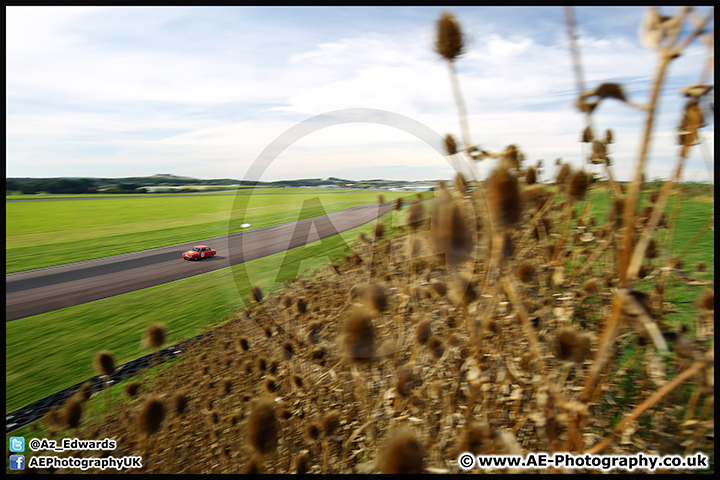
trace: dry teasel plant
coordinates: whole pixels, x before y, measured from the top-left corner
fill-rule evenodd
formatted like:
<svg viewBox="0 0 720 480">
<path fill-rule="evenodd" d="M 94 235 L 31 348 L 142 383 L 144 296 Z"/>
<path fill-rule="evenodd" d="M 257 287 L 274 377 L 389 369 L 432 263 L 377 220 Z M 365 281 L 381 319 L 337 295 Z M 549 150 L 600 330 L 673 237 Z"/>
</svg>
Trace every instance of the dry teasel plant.
<svg viewBox="0 0 720 480">
<path fill-rule="evenodd" d="M 373 284 L 359 284 L 354 286 L 351 290 L 350 294 L 352 299 L 362 304 L 368 308 L 380 314 L 388 308 L 388 296 L 385 288 L 382 284 L 376 283 Z"/>
<path fill-rule="evenodd" d="M 253 401 L 250 407 L 250 413 L 247 426 L 247 439 L 251 447 L 259 456 L 263 457 L 270 455 L 276 451 L 280 434 L 273 401 L 268 398 L 261 398 Z"/>
<path fill-rule="evenodd" d="M 150 453 L 150 448 L 149 437 L 160 430 L 166 415 L 165 406 L 163 402 L 159 397 L 152 395 L 146 399 L 137 418 L 137 427 L 142 436 L 144 455 L 146 458 Z"/>
<path fill-rule="evenodd" d="M 472 251 L 474 244 L 474 235 L 470 229 L 459 201 L 455 198 L 447 198 L 436 201 L 431 220 L 431 233 L 436 255 L 441 256 L 449 267 L 454 267 L 465 261 Z"/>
<path fill-rule="evenodd" d="M 103 390 L 105 390 L 105 400 L 107 415 L 109 415 L 110 407 L 110 400 L 108 388 L 109 379 L 115 371 L 115 363 L 112 354 L 106 350 L 101 350 L 95 357 L 95 361 L 96 371 L 103 376 Z"/>
<path fill-rule="evenodd" d="M 409 475 L 426 473 L 424 459 L 425 451 L 423 446 L 418 440 L 412 430 L 408 427 L 400 427 L 391 433 L 386 445 L 382 451 L 381 457 L 378 464 L 380 472 L 384 474 L 402 474 Z"/>
<path fill-rule="evenodd" d="M 263 295 L 261 290 L 259 286 L 256 285 L 252 287 L 251 292 L 251 296 L 254 302 L 260 303 L 263 299 Z"/>
<path fill-rule="evenodd" d="M 166 336 L 166 332 L 164 324 L 158 323 L 153 324 L 144 332 L 143 343 L 145 347 L 155 350 L 155 354 L 153 356 L 153 365 L 157 365 L 159 363 L 160 357 L 159 351 L 165 341 Z"/>
<path fill-rule="evenodd" d="M 82 399 L 77 396 L 73 396 L 68 399 L 62 412 L 62 425 L 67 428 L 72 429 L 76 429 L 79 427 L 82 417 Z"/>
<path fill-rule="evenodd" d="M 470 143 L 469 129 L 467 121 L 467 116 L 465 104 L 461 93 L 457 74 L 454 63 L 458 57 L 464 53 L 464 36 L 460 25 L 455 16 L 446 11 L 441 16 L 437 24 L 437 29 L 436 50 L 448 63 L 453 91 L 458 109 L 464 146 L 464 150 L 470 153 L 478 149 Z M 448 153 L 453 150 L 447 148 Z"/>
<path fill-rule="evenodd" d="M 351 361 L 361 363 L 367 363 L 375 360 L 376 348 L 376 337 L 372 322 L 372 314 L 365 309 L 359 308 L 352 310 L 348 315 L 344 328 L 343 343 L 345 354 Z"/>
</svg>

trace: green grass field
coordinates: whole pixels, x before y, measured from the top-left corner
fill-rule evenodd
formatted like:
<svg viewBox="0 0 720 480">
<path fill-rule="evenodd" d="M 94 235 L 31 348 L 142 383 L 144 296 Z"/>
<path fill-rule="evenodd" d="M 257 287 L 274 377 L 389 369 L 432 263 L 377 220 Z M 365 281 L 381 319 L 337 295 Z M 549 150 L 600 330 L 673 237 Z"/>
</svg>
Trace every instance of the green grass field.
<svg viewBox="0 0 720 480">
<path fill-rule="evenodd" d="M 145 329 L 153 323 L 161 322 L 166 325 L 168 333 L 165 345 L 171 345 L 205 332 L 213 324 L 238 313 L 249 298 L 249 279 L 267 293 L 280 289 L 284 281 L 293 279 L 281 277 L 281 265 L 300 272 L 326 267 L 328 260 L 342 255 L 346 244 L 352 243 L 361 230 L 369 235 L 375 225 L 371 223 L 313 244 L 245 263 L 246 273 L 234 267 L 102 300 L 18 320 L 6 324 L 6 413 L 12 411 L 95 375 L 91 358 L 101 349 L 108 349 L 113 353 L 117 364 L 123 364 L 150 352 L 141 346 L 141 338 Z M 382 217 L 387 226 L 400 224 L 397 211 Z M 200 289 L 213 292 L 211 296 L 187 295 Z"/>
<path fill-rule="evenodd" d="M 374 203 L 381 192 L 350 190 L 260 189 L 238 191 L 237 195 L 200 194 L 169 196 L 138 195 L 124 198 L 54 201 L 6 202 L 6 273 L 64 264 L 205 239 L 243 230 L 240 225 L 247 222 L 252 229 L 298 220 L 303 203 L 307 199 L 320 198 L 323 208 L 328 212 L 363 204 Z M 400 196 L 409 197 L 408 193 L 391 195 L 385 192 L 388 201 Z"/>
</svg>

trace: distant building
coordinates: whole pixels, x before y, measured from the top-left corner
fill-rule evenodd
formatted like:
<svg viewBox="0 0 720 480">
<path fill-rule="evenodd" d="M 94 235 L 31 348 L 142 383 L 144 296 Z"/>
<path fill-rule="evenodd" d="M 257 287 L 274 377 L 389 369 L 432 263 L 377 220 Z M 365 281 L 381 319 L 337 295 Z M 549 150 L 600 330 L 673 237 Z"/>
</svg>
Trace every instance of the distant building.
<svg viewBox="0 0 720 480">
<path fill-rule="evenodd" d="M 398 189 L 398 190 L 403 191 L 414 191 L 418 192 L 427 191 L 432 191 L 433 189 L 433 185 L 412 185 L 410 186 L 405 186 Z"/>
</svg>

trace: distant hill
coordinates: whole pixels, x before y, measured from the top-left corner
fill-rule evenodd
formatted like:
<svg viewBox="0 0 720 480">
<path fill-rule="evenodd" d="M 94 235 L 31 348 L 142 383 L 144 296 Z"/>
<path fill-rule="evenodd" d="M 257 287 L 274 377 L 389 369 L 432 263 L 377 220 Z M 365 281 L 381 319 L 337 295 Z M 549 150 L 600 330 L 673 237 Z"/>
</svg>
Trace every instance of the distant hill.
<svg viewBox="0 0 720 480">
<path fill-rule="evenodd" d="M 193 187 L 204 186 L 203 191 L 212 190 L 215 186 L 219 191 L 231 187 L 273 187 L 277 188 L 290 187 L 321 187 L 391 189 L 413 189 L 434 186 L 435 180 L 421 182 L 374 179 L 358 181 L 334 177 L 287 180 L 268 182 L 260 182 L 232 179 L 199 179 L 168 174 L 156 174 L 151 176 L 141 177 L 107 178 L 60 177 L 46 178 L 36 178 L 24 177 L 6 178 L 6 193 L 19 192 L 26 194 L 46 193 L 59 194 L 130 193 L 157 191 L 162 189 L 154 188 L 142 189 L 146 187 L 176 187 L 172 190 L 178 191 L 178 187 Z"/>
</svg>

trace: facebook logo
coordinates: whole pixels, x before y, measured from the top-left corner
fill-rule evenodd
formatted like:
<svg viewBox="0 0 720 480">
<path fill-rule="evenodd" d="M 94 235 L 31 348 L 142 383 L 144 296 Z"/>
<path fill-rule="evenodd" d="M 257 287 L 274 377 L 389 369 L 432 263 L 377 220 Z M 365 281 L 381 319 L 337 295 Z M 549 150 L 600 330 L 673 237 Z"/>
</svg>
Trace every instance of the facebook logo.
<svg viewBox="0 0 720 480">
<path fill-rule="evenodd" d="M 10 451 L 13 452 L 23 452 L 25 448 L 25 441 L 24 437 L 11 437 L 10 440 Z"/>
<path fill-rule="evenodd" d="M 13 470 L 23 470 L 25 465 L 25 456 L 23 455 L 11 455 L 10 458 L 10 469 Z"/>
</svg>

